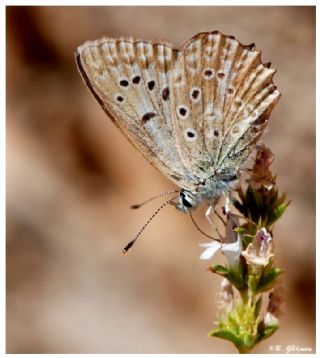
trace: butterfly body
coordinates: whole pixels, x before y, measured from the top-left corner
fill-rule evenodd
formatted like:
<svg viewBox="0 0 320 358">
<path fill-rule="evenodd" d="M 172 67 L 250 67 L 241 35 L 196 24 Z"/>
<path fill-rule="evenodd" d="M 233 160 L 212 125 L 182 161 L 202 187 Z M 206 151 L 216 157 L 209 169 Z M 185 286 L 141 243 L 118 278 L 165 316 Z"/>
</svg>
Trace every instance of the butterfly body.
<svg viewBox="0 0 320 358">
<path fill-rule="evenodd" d="M 205 201 L 212 205 L 225 193 L 231 190 L 238 178 L 238 173 L 251 153 L 265 128 L 271 111 L 281 96 L 273 83 L 274 70 L 267 64 L 261 63 L 261 52 L 255 50 L 254 45 L 243 45 L 233 37 L 216 32 L 198 33 L 178 49 L 173 49 L 171 44 L 120 38 L 116 39 L 108 38 L 88 42 L 78 48 L 75 55 L 78 68 L 85 82 L 101 106 L 114 123 L 151 164 L 181 188 L 176 207 L 185 213 L 196 208 Z"/>
<path fill-rule="evenodd" d="M 183 212 L 186 213 L 197 208 L 200 204 L 204 202 L 210 205 L 214 206 L 215 204 L 222 195 L 228 193 L 235 185 L 238 180 L 238 176 L 236 172 L 233 172 L 225 172 L 213 175 L 205 180 L 201 179 L 197 185 L 195 190 L 191 191 L 186 189 L 181 189 L 179 196 L 179 201 L 176 207 Z"/>
</svg>

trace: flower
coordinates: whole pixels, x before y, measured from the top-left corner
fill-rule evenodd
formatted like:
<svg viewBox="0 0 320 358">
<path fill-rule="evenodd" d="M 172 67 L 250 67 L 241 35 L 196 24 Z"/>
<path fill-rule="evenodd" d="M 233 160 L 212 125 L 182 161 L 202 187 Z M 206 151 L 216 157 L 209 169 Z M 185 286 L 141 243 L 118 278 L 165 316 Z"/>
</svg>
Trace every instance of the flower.
<svg viewBox="0 0 320 358">
<path fill-rule="evenodd" d="M 279 316 L 283 314 L 283 313 L 281 309 L 281 303 L 282 305 L 284 299 L 283 288 L 282 286 L 277 286 L 273 291 L 269 293 L 269 300 L 266 314 L 264 315 L 263 322 L 265 326 L 269 326 L 278 325 L 279 323 Z"/>
<path fill-rule="evenodd" d="M 261 228 L 263 229 L 258 230 L 252 242 L 247 246 L 246 250 L 242 252 L 242 256 L 244 256 L 246 260 L 248 265 L 258 266 L 259 267 L 268 265 L 268 264 L 273 256 L 272 249 L 272 238 L 265 228 Z"/>
<path fill-rule="evenodd" d="M 225 232 L 223 236 L 219 234 L 220 240 L 200 245 L 205 248 L 200 259 L 211 259 L 219 249 L 227 257 L 227 262 L 223 264 L 215 264 L 207 268 L 209 271 L 222 277 L 221 287 L 217 294 L 217 301 L 218 319 L 214 324 L 214 328 L 209 332 L 208 336 L 225 339 L 233 343 L 240 353 L 248 353 L 259 342 L 268 338 L 279 329 L 279 318 L 281 314 L 282 292 L 279 286 L 279 277 L 283 270 L 275 266 L 274 257 L 274 243 L 270 227 L 280 218 L 288 205 L 285 194 L 279 195 L 275 182 L 276 178 L 269 169 L 274 157 L 269 149 L 263 145 L 257 148 L 255 163 L 245 189 L 239 184 L 236 190 L 238 197 L 230 197 L 231 193 L 227 197 L 223 210 L 226 220 L 217 213 L 224 225 Z M 239 215 L 231 212 L 230 203 L 238 211 Z M 270 295 L 265 303 L 265 293 Z"/>
<path fill-rule="evenodd" d="M 228 279 L 224 278 L 223 278 L 221 282 L 221 290 L 223 299 L 225 302 L 229 302 L 233 300 L 234 296 L 234 291 L 232 285 Z"/>
<path fill-rule="evenodd" d="M 238 233 L 236 236 L 237 237 L 237 241 L 232 243 L 224 243 L 222 244 L 221 249 L 222 253 L 226 256 L 228 261 L 231 267 L 232 266 L 240 261 L 239 260 L 242 250 L 242 242 L 241 237 Z"/>
<path fill-rule="evenodd" d="M 227 215 L 226 230 L 226 235 L 222 242 L 214 240 L 212 242 L 200 244 L 200 247 L 204 247 L 205 251 L 201 254 L 200 259 L 204 260 L 208 260 L 212 258 L 219 249 L 220 249 L 226 257 L 231 267 L 238 262 L 242 251 L 242 241 L 240 235 L 233 230 L 240 225 L 239 222 L 238 217 L 230 212 L 229 208 L 226 202 L 225 211 Z"/>
<path fill-rule="evenodd" d="M 215 240 L 212 241 L 208 243 L 202 243 L 198 246 L 206 248 L 204 252 L 201 254 L 200 259 L 203 260 L 208 260 L 212 258 L 219 249 L 221 249 L 222 244 L 219 242 Z"/>
<path fill-rule="evenodd" d="M 284 296 L 283 287 L 281 286 L 277 286 L 273 291 L 269 293 L 269 300 L 267 309 L 267 313 L 269 313 L 276 317 L 276 318 L 283 314 L 282 309 L 281 311 L 281 306 L 284 300 Z"/>
<path fill-rule="evenodd" d="M 272 174 L 269 168 L 272 163 L 274 159 L 274 155 L 270 149 L 265 147 L 265 145 L 261 145 L 257 147 L 255 163 L 252 170 L 252 174 L 250 180 L 251 185 L 254 189 L 258 189 L 262 187 L 266 188 L 267 190 L 271 190 L 275 183 L 275 179 Z"/>
<path fill-rule="evenodd" d="M 231 283 L 228 279 L 224 278 L 223 278 L 220 285 L 221 289 L 218 293 L 217 296 L 217 300 L 216 302 L 218 310 L 222 312 L 231 312 L 234 307 L 235 299 L 235 292 L 233 287 Z M 217 325 L 217 322 L 215 322 L 214 325 Z"/>
<path fill-rule="evenodd" d="M 279 321 L 277 317 L 271 313 L 269 312 L 267 312 L 263 319 L 263 322 L 265 326 L 269 326 L 278 325 L 279 323 Z"/>
</svg>

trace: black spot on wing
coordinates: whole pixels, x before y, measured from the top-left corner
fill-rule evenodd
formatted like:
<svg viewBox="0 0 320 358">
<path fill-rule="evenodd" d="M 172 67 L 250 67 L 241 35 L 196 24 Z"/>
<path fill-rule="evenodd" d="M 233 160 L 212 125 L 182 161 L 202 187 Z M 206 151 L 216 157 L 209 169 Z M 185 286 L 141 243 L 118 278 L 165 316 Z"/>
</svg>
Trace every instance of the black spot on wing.
<svg viewBox="0 0 320 358">
<path fill-rule="evenodd" d="M 132 83 L 135 84 L 139 84 L 141 79 L 141 77 L 139 76 L 135 76 L 134 78 L 133 76 Z"/>
<path fill-rule="evenodd" d="M 165 87 L 162 92 L 162 98 L 165 102 L 166 101 L 168 100 L 170 96 L 170 92 L 168 87 Z"/>
<path fill-rule="evenodd" d="M 152 81 L 149 81 L 147 85 L 149 90 L 152 91 L 154 89 L 155 85 L 155 81 L 151 80 Z"/>
<path fill-rule="evenodd" d="M 151 119 L 156 116 L 156 113 L 152 112 L 149 112 L 143 115 L 141 120 L 143 125 L 145 124 Z"/>
</svg>

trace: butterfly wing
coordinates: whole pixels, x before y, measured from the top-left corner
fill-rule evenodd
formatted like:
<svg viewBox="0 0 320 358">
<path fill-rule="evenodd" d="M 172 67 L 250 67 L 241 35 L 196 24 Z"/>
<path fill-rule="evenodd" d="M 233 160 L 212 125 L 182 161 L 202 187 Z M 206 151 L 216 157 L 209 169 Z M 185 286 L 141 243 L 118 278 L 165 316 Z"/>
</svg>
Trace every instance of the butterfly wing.
<svg viewBox="0 0 320 358">
<path fill-rule="evenodd" d="M 123 39 L 103 39 L 86 43 L 78 48 L 76 52 L 76 60 L 80 73 L 91 91 L 103 109 L 112 120 L 122 131 L 132 143 L 146 158 L 151 164 L 182 187 L 190 184 L 190 177 L 180 158 L 173 135 L 173 130 L 171 109 L 172 95 L 170 85 L 170 81 L 174 65 L 178 54 L 178 50 L 174 50 L 170 45 L 161 43 L 155 44 L 148 42 L 130 39 Z"/>
<path fill-rule="evenodd" d="M 244 163 L 265 128 L 270 112 L 277 102 L 280 96 L 272 81 L 275 70 L 269 68 L 269 64 L 263 65 L 261 61 L 261 52 L 255 50 L 253 45 L 245 46 L 232 37 L 224 35 L 218 32 L 200 33 L 183 45 L 176 61 L 172 87 L 175 100 L 173 109 L 175 134 L 181 158 L 186 167 L 197 177 L 205 179 L 220 171 L 230 168 L 236 170 Z"/>
</svg>

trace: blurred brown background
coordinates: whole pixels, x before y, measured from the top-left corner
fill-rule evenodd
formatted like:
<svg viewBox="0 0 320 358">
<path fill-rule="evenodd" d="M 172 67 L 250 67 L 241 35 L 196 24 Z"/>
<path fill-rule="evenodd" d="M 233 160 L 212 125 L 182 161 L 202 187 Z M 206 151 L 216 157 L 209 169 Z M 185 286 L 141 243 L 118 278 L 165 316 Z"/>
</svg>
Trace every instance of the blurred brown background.
<svg viewBox="0 0 320 358">
<path fill-rule="evenodd" d="M 171 207 L 165 209 L 149 227 L 133 250 L 124 257 L 121 253 L 122 248 L 148 218 L 159 203 L 152 203 L 138 211 L 130 211 L 130 205 L 174 186 L 144 160 L 106 117 L 84 85 L 74 63 L 73 53 L 76 47 L 87 40 L 107 36 L 133 36 L 145 39 L 165 39 L 177 46 L 196 33 L 205 30 L 217 30 L 235 36 L 243 43 L 255 43 L 263 52 L 263 62 L 271 61 L 278 72 L 274 80 L 284 97 L 272 113 L 269 129 L 264 138 L 277 156 L 273 166 L 278 175 L 278 186 L 294 201 L 275 229 L 277 262 L 285 271 L 282 279 L 286 290 L 285 314 L 281 321 L 281 328 L 272 338 L 256 347 L 255 353 L 269 353 L 269 345 L 298 345 L 315 349 L 315 7 L 7 7 L 7 327 L 7 353 L 234 353 L 234 349 L 229 343 L 205 337 L 215 321 L 217 292 L 220 283 L 218 278 L 205 270 L 208 263 L 199 261 L 200 249 L 197 244 L 208 241 L 196 231 L 188 218 Z M 208 231 L 201 212 L 198 219 Z"/>
</svg>

